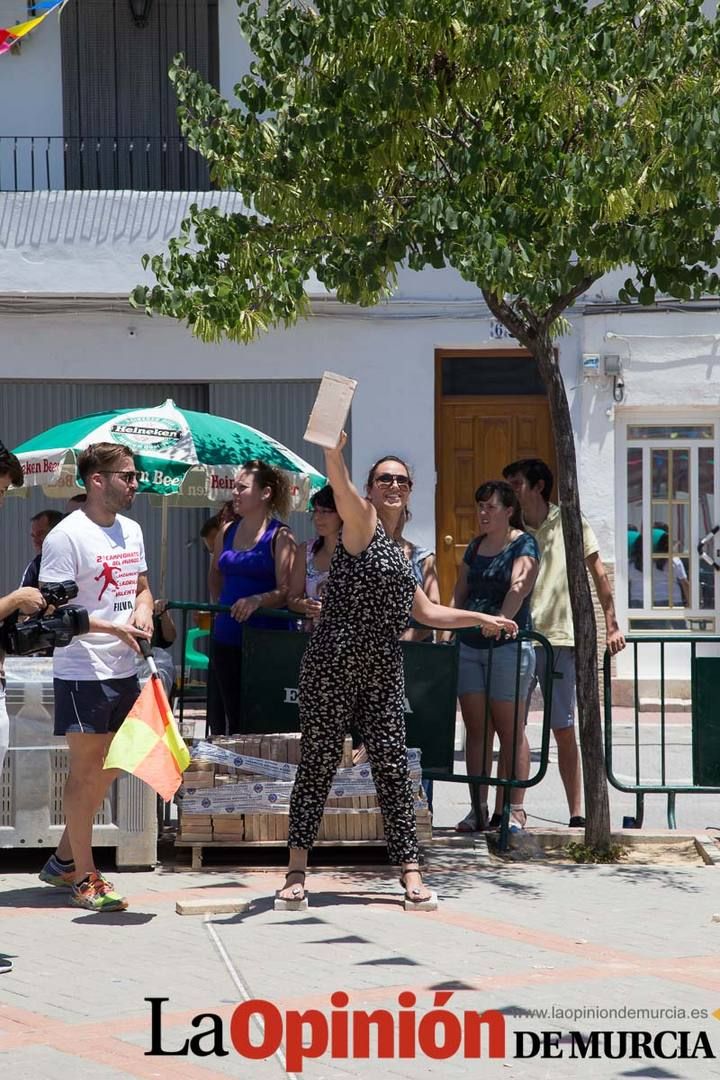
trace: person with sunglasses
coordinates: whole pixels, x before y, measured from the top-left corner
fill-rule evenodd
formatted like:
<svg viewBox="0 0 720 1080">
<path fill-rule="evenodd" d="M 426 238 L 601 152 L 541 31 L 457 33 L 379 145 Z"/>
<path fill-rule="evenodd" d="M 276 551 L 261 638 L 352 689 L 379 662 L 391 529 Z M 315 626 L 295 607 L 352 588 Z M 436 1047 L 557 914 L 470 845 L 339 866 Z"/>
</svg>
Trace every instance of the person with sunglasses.
<svg viewBox="0 0 720 1080">
<path fill-rule="evenodd" d="M 342 523 L 336 508 L 332 488 L 328 484 L 311 497 L 310 504 L 316 536 L 314 540 L 301 543 L 296 550 L 291 571 L 287 608 L 304 616 L 303 630 L 311 632 L 322 610 L 322 595 L 325 589 L 332 557 L 336 547 Z"/>
<path fill-rule="evenodd" d="M 411 516 L 408 505 L 414 482 L 408 464 L 396 455 L 384 455 L 373 464 L 368 473 L 366 484 L 367 498 L 375 508 L 386 532 L 399 545 L 410 564 L 417 583 L 429 599 L 436 603 L 440 601 L 435 555 L 431 550 L 415 544 L 404 536 L 404 530 Z M 420 641 L 433 641 L 433 631 L 426 627 L 422 627 L 411 618 L 406 628 L 401 635 L 401 640 Z M 358 765 L 368 759 L 364 745 L 358 744 L 353 753 L 353 761 Z M 431 813 L 433 808 L 433 782 L 425 779 L 423 786 Z M 353 741 L 357 744 L 357 736 L 353 731 Z"/>
<path fill-rule="evenodd" d="M 452 609 L 431 602 L 418 585 L 410 565 L 398 544 L 388 534 L 373 503 L 361 495 L 352 483 L 342 454 L 347 438 L 343 432 L 337 447 L 325 450 L 326 471 L 343 525 L 331 564 L 319 620 L 303 656 L 298 687 L 301 736 L 301 758 L 292 792 L 289 817 L 289 864 L 284 887 L 278 893 L 279 900 L 300 901 L 304 896 L 308 852 L 314 844 L 335 771 L 340 761 L 346 732 L 352 722 L 356 723 L 365 742 L 383 818 L 390 860 L 402 867 L 400 880 L 408 904 L 434 904 L 436 899 L 421 879 L 413 789 L 408 767 L 405 730 L 403 665 L 399 639 L 411 614 L 421 623 L 444 629 L 478 626 L 491 637 L 518 632 L 514 620 Z"/>
<path fill-rule="evenodd" d="M 429 599 L 436 603 L 440 603 L 440 597 L 435 556 L 433 551 L 411 541 L 404 536 L 404 531 L 411 516 L 408 504 L 414 483 L 407 463 L 395 455 L 379 458 L 369 471 L 366 484 L 367 497 L 375 508 L 385 531 L 400 546 L 411 565 L 416 581 Z M 402 640 L 423 641 L 432 640 L 432 630 L 413 624 L 413 619 L 401 636 Z"/>
<path fill-rule="evenodd" d="M 140 693 L 134 658 L 140 653 L 136 638 L 151 639 L 154 608 L 147 575 L 143 536 L 139 525 L 124 514 L 132 505 L 140 481 L 130 448 L 118 443 L 92 443 L 78 456 L 77 471 L 88 495 L 81 508 L 66 516 L 48 535 L 43 544 L 40 574 L 41 585 L 71 580 L 79 586 L 75 603 L 88 611 L 91 633 L 73 638 L 69 645 L 54 650 L 55 735 L 66 738 L 69 755 L 69 773 L 63 803 L 66 826 L 57 849 L 40 872 L 41 881 L 70 891 L 72 904 L 97 912 L 124 910 L 128 903 L 95 867 L 92 849 L 92 822 L 119 771 L 102 769 L 108 746 Z"/>
</svg>

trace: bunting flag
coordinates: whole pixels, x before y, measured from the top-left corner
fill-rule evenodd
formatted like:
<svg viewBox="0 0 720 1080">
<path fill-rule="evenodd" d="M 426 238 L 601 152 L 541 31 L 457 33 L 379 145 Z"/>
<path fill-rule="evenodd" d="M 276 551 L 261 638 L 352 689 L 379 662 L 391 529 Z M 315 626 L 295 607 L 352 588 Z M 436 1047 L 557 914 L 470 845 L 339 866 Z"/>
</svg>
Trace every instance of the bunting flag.
<svg viewBox="0 0 720 1080">
<path fill-rule="evenodd" d="M 46 17 L 55 11 L 59 11 L 65 4 L 67 0 L 44 0 L 44 2 L 36 3 L 34 7 L 36 11 L 42 11 L 42 14 L 37 15 L 33 18 L 8 28 L 0 28 L 0 55 L 10 51 L 12 47 L 44 21 Z"/>
<path fill-rule="evenodd" d="M 190 763 L 189 751 L 176 726 L 168 700 L 158 676 L 152 676 L 147 682 L 131 710 L 112 740 L 104 764 L 104 769 L 117 768 L 136 776 L 150 786 L 166 801 L 170 801 L 181 784 L 182 773 Z"/>
</svg>

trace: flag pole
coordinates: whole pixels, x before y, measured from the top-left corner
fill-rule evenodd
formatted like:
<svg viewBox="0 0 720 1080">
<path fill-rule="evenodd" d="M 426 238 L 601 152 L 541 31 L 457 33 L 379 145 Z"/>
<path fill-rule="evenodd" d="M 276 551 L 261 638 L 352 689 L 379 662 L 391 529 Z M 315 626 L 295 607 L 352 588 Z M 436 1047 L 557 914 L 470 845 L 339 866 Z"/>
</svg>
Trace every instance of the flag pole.
<svg viewBox="0 0 720 1080">
<path fill-rule="evenodd" d="M 168 498 L 163 497 L 161 507 L 161 541 L 160 564 L 160 597 L 165 598 L 166 594 L 167 560 L 168 524 Z"/>
<path fill-rule="evenodd" d="M 138 638 L 137 640 L 141 652 L 148 665 L 152 679 L 159 679 L 159 674 L 153 654 L 151 642 L 146 639 Z"/>
</svg>

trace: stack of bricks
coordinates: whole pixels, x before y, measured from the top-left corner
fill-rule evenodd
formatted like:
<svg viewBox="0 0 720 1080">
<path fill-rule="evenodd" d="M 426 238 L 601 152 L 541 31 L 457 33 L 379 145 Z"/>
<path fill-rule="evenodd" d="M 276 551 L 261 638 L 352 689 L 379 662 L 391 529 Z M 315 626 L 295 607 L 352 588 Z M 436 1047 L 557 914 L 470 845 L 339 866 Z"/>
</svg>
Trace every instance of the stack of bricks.
<svg viewBox="0 0 720 1080">
<path fill-rule="evenodd" d="M 230 846 L 239 844 L 286 843 L 288 838 L 288 812 L 200 814 L 184 812 L 180 800 L 178 840 L 185 843 L 225 843 Z M 317 842 L 327 843 L 358 843 L 384 840 L 383 824 L 375 795 L 329 798 L 326 807 L 322 820 Z M 234 754 L 297 765 L 300 758 L 300 734 L 272 734 L 239 736 L 216 739 L 213 745 Z M 194 760 L 184 775 L 183 792 L 189 789 L 220 787 L 224 785 L 266 780 L 266 777 L 238 771 L 231 766 Z M 432 835 L 431 817 L 422 790 L 419 784 L 415 800 L 422 800 L 416 811 L 418 835 L 421 840 L 430 840 Z M 340 768 L 352 768 L 352 743 L 348 737 L 344 745 Z"/>
</svg>

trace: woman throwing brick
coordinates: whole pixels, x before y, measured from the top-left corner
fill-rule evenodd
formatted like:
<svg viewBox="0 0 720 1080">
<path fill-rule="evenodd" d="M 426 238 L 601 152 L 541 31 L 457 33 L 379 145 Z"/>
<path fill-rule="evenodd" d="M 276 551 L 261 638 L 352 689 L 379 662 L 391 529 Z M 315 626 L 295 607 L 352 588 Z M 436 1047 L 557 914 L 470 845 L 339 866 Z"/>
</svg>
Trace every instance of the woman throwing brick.
<svg viewBox="0 0 720 1080">
<path fill-rule="evenodd" d="M 401 866 L 401 880 L 407 901 L 423 905 L 435 899 L 420 875 L 413 792 L 406 757 L 403 666 L 399 639 L 410 617 L 441 630 L 477 626 L 488 636 L 515 635 L 518 627 L 511 619 L 444 607 L 429 600 L 418 586 L 413 571 L 400 546 L 387 535 L 371 502 L 361 496 L 352 484 L 342 454 L 346 439 L 344 433 L 336 449 L 325 450 L 327 475 L 343 525 L 332 561 L 317 628 L 311 637 L 302 662 L 299 685 L 301 756 L 290 804 L 289 865 L 285 885 L 277 897 L 290 902 L 303 900 L 308 852 L 315 841 L 332 780 L 341 757 L 344 738 L 352 723 L 357 727 L 366 746 L 384 822 L 390 861 Z"/>
</svg>

